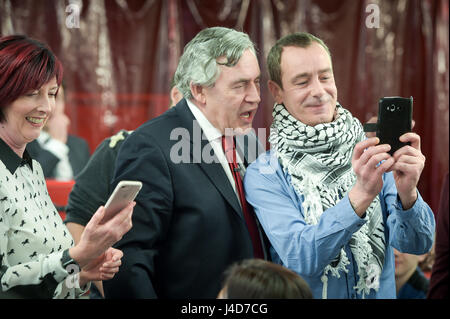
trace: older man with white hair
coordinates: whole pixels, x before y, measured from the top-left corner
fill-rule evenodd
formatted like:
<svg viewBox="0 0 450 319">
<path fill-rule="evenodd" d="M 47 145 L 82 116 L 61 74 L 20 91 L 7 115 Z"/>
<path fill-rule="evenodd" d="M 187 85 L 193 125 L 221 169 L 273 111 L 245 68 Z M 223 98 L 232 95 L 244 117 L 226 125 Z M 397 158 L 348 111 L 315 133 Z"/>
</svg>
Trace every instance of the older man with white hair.
<svg viewBox="0 0 450 319">
<path fill-rule="evenodd" d="M 175 84 L 184 97 L 178 104 L 162 115 L 142 125 L 123 144 L 118 154 L 114 185 L 123 179 L 143 181 L 143 187 L 137 198 L 132 231 L 117 244 L 124 252 L 123 264 L 120 272 L 111 283 L 104 282 L 105 298 L 215 298 L 220 290 L 222 274 L 229 265 L 239 260 L 255 257 L 265 258 L 264 237 L 243 194 L 241 175 L 248 162 L 245 157 L 246 152 L 229 157 L 226 153 L 235 149 L 227 144 L 234 140 L 231 135 L 235 132 L 245 132 L 250 129 L 260 101 L 260 70 L 253 43 L 245 33 L 222 27 L 204 29 L 186 45 L 175 75 Z M 241 165 L 237 164 L 236 157 L 240 159 Z"/>
</svg>

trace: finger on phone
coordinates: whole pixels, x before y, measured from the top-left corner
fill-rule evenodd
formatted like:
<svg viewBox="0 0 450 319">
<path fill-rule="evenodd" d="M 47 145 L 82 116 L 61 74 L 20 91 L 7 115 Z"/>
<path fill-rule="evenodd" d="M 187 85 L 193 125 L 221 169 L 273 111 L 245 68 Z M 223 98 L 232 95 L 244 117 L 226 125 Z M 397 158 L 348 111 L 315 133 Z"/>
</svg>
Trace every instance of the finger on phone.
<svg viewBox="0 0 450 319">
<path fill-rule="evenodd" d="M 378 144 L 379 142 L 379 138 L 377 137 L 373 137 L 362 141 L 356 144 L 354 151 L 353 157 L 355 160 L 359 159 L 364 152 L 364 150 L 370 147 L 370 146 L 374 146 Z"/>
<path fill-rule="evenodd" d="M 363 164 L 368 163 L 372 163 L 370 165 L 374 166 L 372 161 L 376 161 L 375 165 L 376 164 L 390 155 L 387 152 L 391 149 L 390 145 L 386 144 L 381 144 L 383 145 L 378 145 L 369 147 L 362 155 L 360 158 L 360 160 Z M 380 158 L 380 154 L 382 154 L 381 156 Z"/>
<path fill-rule="evenodd" d="M 394 153 L 393 156 L 396 161 L 405 156 L 420 158 L 424 159 L 424 157 L 420 150 L 416 149 L 409 145 L 405 145 Z"/>
<path fill-rule="evenodd" d="M 419 162 L 419 159 L 415 156 L 414 156 L 407 154 L 400 154 L 395 157 L 394 155 L 394 159 L 397 161 L 395 162 L 401 162 L 409 164 L 415 164 Z M 397 154 L 393 154 L 395 155 Z"/>
<path fill-rule="evenodd" d="M 392 170 L 395 164 L 395 161 L 392 156 L 389 156 L 377 166 L 377 170 L 381 172 L 382 173 L 388 172 Z"/>
<path fill-rule="evenodd" d="M 412 147 L 416 149 L 420 150 L 421 144 L 419 135 L 413 132 L 409 132 L 404 134 L 399 137 L 399 140 L 404 143 L 410 142 Z"/>
<path fill-rule="evenodd" d="M 375 153 L 375 154 L 371 156 L 367 163 L 367 165 L 374 168 L 378 168 L 381 162 L 391 158 L 391 157 L 388 153 L 384 152 L 378 152 L 380 153 Z"/>
<path fill-rule="evenodd" d="M 105 211 L 104 206 L 100 206 L 97 210 L 92 217 L 90 221 L 91 224 L 91 222 L 95 225 L 99 224 L 103 218 L 105 213 Z"/>
</svg>

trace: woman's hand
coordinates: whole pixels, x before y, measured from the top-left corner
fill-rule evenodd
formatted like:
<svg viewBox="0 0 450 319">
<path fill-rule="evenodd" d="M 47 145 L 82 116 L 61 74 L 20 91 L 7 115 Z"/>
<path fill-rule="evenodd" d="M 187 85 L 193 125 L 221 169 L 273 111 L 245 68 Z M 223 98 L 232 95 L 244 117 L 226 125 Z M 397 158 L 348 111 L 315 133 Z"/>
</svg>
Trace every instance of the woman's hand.
<svg viewBox="0 0 450 319">
<path fill-rule="evenodd" d="M 81 270 L 80 277 L 80 286 L 83 287 L 87 282 L 92 281 L 100 281 L 112 279 L 119 270 L 121 263 L 121 259 L 123 256 L 123 252 L 117 249 L 113 248 L 109 248 L 108 250 L 92 261 Z"/>
<path fill-rule="evenodd" d="M 136 203 L 132 202 L 125 208 L 105 223 L 101 223 L 104 213 L 104 208 L 102 205 L 93 216 L 85 228 L 77 245 L 69 249 L 70 256 L 79 264 L 82 269 L 105 252 L 109 248 L 115 243 L 121 239 L 123 235 L 131 229 L 132 225 L 132 215 L 133 209 Z"/>
</svg>

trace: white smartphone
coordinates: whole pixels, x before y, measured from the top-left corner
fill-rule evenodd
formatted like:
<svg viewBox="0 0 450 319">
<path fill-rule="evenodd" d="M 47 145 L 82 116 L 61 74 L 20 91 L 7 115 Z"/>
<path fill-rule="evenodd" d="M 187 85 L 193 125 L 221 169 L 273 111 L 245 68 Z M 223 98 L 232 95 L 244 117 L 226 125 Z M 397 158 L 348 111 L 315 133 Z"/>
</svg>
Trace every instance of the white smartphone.
<svg viewBox="0 0 450 319">
<path fill-rule="evenodd" d="M 105 205 L 105 214 L 101 222 L 104 223 L 110 219 L 116 214 L 126 207 L 129 203 L 133 201 L 142 187 L 142 182 L 138 181 L 130 181 L 124 180 L 119 182 Z"/>
</svg>

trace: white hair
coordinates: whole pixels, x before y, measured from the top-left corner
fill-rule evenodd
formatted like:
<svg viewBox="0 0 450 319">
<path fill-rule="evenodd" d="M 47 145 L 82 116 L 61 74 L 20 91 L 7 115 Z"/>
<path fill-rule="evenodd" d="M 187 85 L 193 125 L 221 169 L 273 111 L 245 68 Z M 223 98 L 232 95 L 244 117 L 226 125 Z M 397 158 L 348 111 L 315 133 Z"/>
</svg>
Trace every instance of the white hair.
<svg viewBox="0 0 450 319">
<path fill-rule="evenodd" d="M 190 88 L 190 83 L 212 88 L 220 73 L 219 65 L 224 65 L 230 67 L 236 65 L 246 49 L 250 49 L 256 55 L 256 51 L 255 46 L 247 34 L 231 29 L 223 27 L 207 28 L 199 32 L 185 47 L 174 76 L 174 82 L 178 89 L 186 99 L 192 99 L 192 94 Z M 226 58 L 225 62 L 218 62 L 218 58 Z"/>
</svg>

